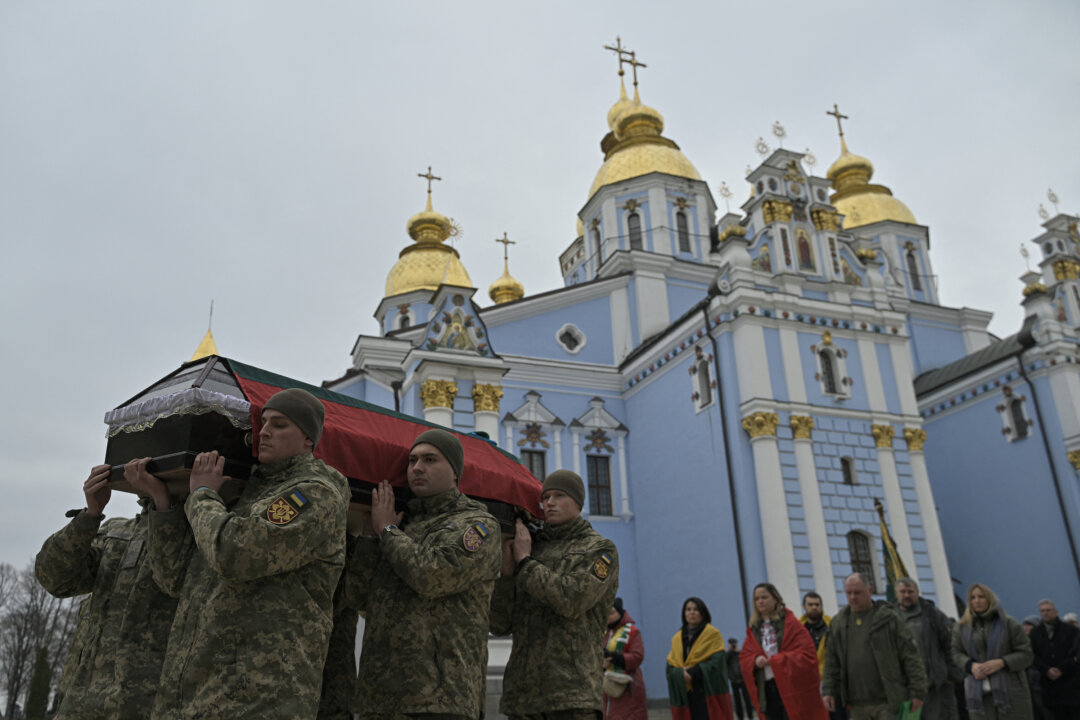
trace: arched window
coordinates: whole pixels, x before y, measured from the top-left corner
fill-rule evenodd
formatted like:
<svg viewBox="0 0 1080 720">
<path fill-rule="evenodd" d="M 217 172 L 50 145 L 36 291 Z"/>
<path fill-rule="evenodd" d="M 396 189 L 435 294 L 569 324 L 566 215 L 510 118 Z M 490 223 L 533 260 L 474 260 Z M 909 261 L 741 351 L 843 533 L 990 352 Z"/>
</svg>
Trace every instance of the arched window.
<svg viewBox="0 0 1080 720">
<path fill-rule="evenodd" d="M 799 265 L 800 269 L 805 270 L 814 270 L 815 268 L 808 239 L 804 234 L 800 233 L 798 238 L 797 249 L 798 247 Z"/>
<path fill-rule="evenodd" d="M 678 240 L 678 248 L 680 252 L 690 253 L 691 249 L 687 218 L 686 213 L 680 210 L 676 214 L 676 220 Z"/>
<path fill-rule="evenodd" d="M 877 581 L 875 575 L 870 540 L 864 532 L 852 531 L 847 534 L 848 546 L 852 572 L 861 574 L 871 582 L 871 592 L 876 591 Z"/>
<path fill-rule="evenodd" d="M 629 243 L 630 249 L 636 249 L 640 250 L 643 247 L 640 216 L 635 211 L 628 215 L 627 223 L 629 238 Z"/>
<path fill-rule="evenodd" d="M 697 363 L 698 399 L 698 407 L 703 407 L 711 403 L 712 393 L 709 363 L 703 359 Z"/>
<path fill-rule="evenodd" d="M 835 365 L 832 353 L 827 350 L 820 350 L 819 356 L 821 367 L 824 392 L 828 394 L 837 394 L 838 390 Z"/>
<path fill-rule="evenodd" d="M 841 470 L 844 484 L 849 485 L 853 485 L 857 484 L 854 465 L 854 461 L 849 457 L 842 457 L 840 461 L 841 463 Z"/>
<path fill-rule="evenodd" d="M 911 286 L 914 291 L 922 291 L 920 276 L 916 259 L 913 250 L 908 250 L 906 256 L 909 275 L 911 279 Z"/>
<path fill-rule="evenodd" d="M 1024 412 L 1022 399 L 1015 397 L 1009 401 L 1009 409 L 1015 434 L 1015 439 L 1026 438 L 1029 433 L 1029 427 Z"/>
<path fill-rule="evenodd" d="M 399 316 L 398 323 L 398 328 L 403 329 L 409 327 L 411 322 L 409 314 L 404 314 Z"/>
</svg>

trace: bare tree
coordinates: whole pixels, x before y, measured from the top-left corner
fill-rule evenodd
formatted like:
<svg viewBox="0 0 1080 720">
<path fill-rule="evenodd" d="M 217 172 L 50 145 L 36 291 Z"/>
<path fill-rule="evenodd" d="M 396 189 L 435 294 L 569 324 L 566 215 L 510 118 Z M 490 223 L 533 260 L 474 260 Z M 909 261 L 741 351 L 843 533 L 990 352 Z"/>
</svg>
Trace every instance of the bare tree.
<svg viewBox="0 0 1080 720">
<path fill-rule="evenodd" d="M 0 683 L 6 699 L 5 717 L 12 717 L 16 701 L 27 692 L 35 658 L 39 650 L 45 648 L 50 660 L 65 657 L 74 629 L 74 603 L 72 599 L 60 599 L 50 596 L 35 578 L 32 561 L 26 568 L 16 573 L 12 587 L 0 609 Z M 55 675 L 59 675 L 60 664 L 55 664 Z"/>
</svg>

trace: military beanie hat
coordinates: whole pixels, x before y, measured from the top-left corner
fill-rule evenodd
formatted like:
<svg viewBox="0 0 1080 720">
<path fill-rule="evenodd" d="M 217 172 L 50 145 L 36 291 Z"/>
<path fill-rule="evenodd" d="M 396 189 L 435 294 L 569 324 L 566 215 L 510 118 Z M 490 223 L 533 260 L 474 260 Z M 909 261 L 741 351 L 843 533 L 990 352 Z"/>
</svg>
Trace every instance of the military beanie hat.
<svg viewBox="0 0 1080 720">
<path fill-rule="evenodd" d="M 325 409 L 321 401 L 309 392 L 299 388 L 289 388 L 274 394 L 266 403 L 263 409 L 274 409 L 285 415 L 312 441 L 313 445 L 317 445 L 322 432 L 325 416 Z"/>
<path fill-rule="evenodd" d="M 429 429 L 417 437 L 409 450 L 424 442 L 431 445 L 439 450 L 449 463 L 454 471 L 457 479 L 460 480 L 463 472 L 464 462 L 464 452 L 460 440 L 453 433 L 440 429 Z"/>
<path fill-rule="evenodd" d="M 542 493 L 551 490 L 560 490 L 572 498 L 580 507 L 584 507 L 585 497 L 585 489 L 582 479 L 576 473 L 566 470 L 557 470 L 547 476 L 543 483 Z"/>
</svg>

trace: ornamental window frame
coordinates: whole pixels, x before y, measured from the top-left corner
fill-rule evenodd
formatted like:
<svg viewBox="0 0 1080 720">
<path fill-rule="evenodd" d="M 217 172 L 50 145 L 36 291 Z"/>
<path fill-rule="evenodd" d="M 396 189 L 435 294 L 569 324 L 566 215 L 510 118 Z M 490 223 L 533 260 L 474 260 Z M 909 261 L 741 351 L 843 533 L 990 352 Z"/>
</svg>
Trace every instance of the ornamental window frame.
<svg viewBox="0 0 1080 720">
<path fill-rule="evenodd" d="M 580 353 L 587 343 L 587 337 L 582 330 L 572 323 L 566 323 L 555 332 L 555 339 L 558 345 L 564 349 L 567 353 L 574 355 Z M 568 334 L 576 340 L 576 344 L 572 343 L 564 337 Z"/>
<path fill-rule="evenodd" d="M 693 252 L 690 238 L 688 217 L 686 212 L 680 209 L 675 213 L 676 223 L 677 245 L 677 252 L 689 254 Z"/>
<path fill-rule="evenodd" d="M 571 421 L 568 427 L 571 435 L 572 449 L 571 454 L 573 471 L 583 478 L 586 486 L 586 501 L 582 514 L 587 517 L 593 516 L 603 521 L 618 520 L 627 521 L 633 517 L 629 500 L 629 483 L 626 442 L 629 430 L 605 408 L 605 400 L 594 396 L 589 402 L 589 409 Z M 608 457 L 611 515 L 595 515 L 591 511 L 595 504 L 590 486 L 589 470 L 592 456 Z"/>
<path fill-rule="evenodd" d="M 847 351 L 833 344 L 831 333 L 827 331 L 823 334 L 822 343 L 813 345 L 810 349 L 814 356 L 817 370 L 815 377 L 824 396 L 840 400 L 850 398 L 852 381 L 848 373 L 846 362 Z M 831 376 L 832 383 L 828 382 Z"/>
<path fill-rule="evenodd" d="M 611 454 L 586 453 L 586 474 L 587 498 L 590 516 L 599 517 L 615 517 L 614 491 L 612 481 Z M 599 470 L 603 468 L 603 474 Z"/>
<path fill-rule="evenodd" d="M 813 251 L 809 238 L 805 231 L 800 230 L 796 232 L 796 254 L 798 261 L 798 270 L 804 271 L 817 273 L 817 269 Z M 804 248 L 806 252 L 804 257 Z"/>
<path fill-rule="evenodd" d="M 641 215 L 634 209 L 627 214 L 627 220 L 628 250 L 643 250 L 644 246 L 643 235 L 641 223 Z"/>
<path fill-rule="evenodd" d="M 695 346 L 695 356 L 688 371 L 691 378 L 691 398 L 694 403 L 695 413 L 700 413 L 713 405 L 716 395 L 717 382 L 712 373 L 713 355 L 708 353 L 700 346 Z"/>
<path fill-rule="evenodd" d="M 860 573 L 871 582 L 871 594 L 877 594 L 879 590 L 879 563 L 875 547 L 875 539 L 873 535 L 863 529 L 853 529 L 846 534 L 847 547 L 849 554 L 849 563 L 852 573 Z M 855 548 L 865 542 L 865 550 L 868 557 L 856 559 L 856 549 L 862 551 L 863 547 Z"/>
<path fill-rule="evenodd" d="M 1026 396 L 1016 394 L 1012 387 L 1006 385 L 1003 390 L 1003 400 L 995 408 L 1002 420 L 1002 434 L 1010 443 L 1030 437 L 1032 433 L 1033 419 L 1028 416 L 1027 409 Z"/>
</svg>

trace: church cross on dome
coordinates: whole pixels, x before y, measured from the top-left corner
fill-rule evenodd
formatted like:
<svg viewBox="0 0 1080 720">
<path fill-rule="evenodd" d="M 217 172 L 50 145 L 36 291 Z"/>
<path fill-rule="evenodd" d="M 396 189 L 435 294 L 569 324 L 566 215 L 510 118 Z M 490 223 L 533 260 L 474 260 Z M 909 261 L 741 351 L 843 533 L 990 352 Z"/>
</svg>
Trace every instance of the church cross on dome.
<svg viewBox="0 0 1080 720">
<path fill-rule="evenodd" d="M 604 45 L 604 49 L 609 50 L 616 53 L 619 63 L 619 68 L 618 73 L 621 78 L 626 74 L 623 68 L 623 63 L 626 62 L 623 56 L 629 52 L 621 46 L 621 37 L 617 36 L 616 43 L 614 47 L 608 45 Z"/>
<path fill-rule="evenodd" d="M 504 261 L 508 261 L 508 246 L 511 244 L 516 244 L 516 241 L 511 241 L 509 240 L 506 232 L 504 230 L 504 234 L 503 238 L 496 238 L 494 241 L 498 243 L 502 243 L 504 246 Z"/>
<path fill-rule="evenodd" d="M 440 177 L 432 175 L 432 168 L 433 167 L 429 166 L 426 174 L 418 174 L 418 177 L 425 178 L 427 181 L 427 193 L 430 199 L 432 188 L 432 181 L 440 181 L 443 179 Z"/>
<path fill-rule="evenodd" d="M 648 66 L 644 63 L 640 62 L 636 60 L 636 51 L 629 51 L 630 58 L 627 62 L 632 66 L 633 80 L 633 84 L 636 90 L 638 84 L 637 69 L 638 67 L 645 68 Z"/>
<path fill-rule="evenodd" d="M 842 139 L 844 136 L 841 121 L 843 119 L 849 119 L 849 116 L 841 114 L 838 108 L 838 105 L 834 103 L 834 107 L 833 111 L 826 111 L 826 114 L 835 117 L 837 122 L 839 135 Z"/>
</svg>

